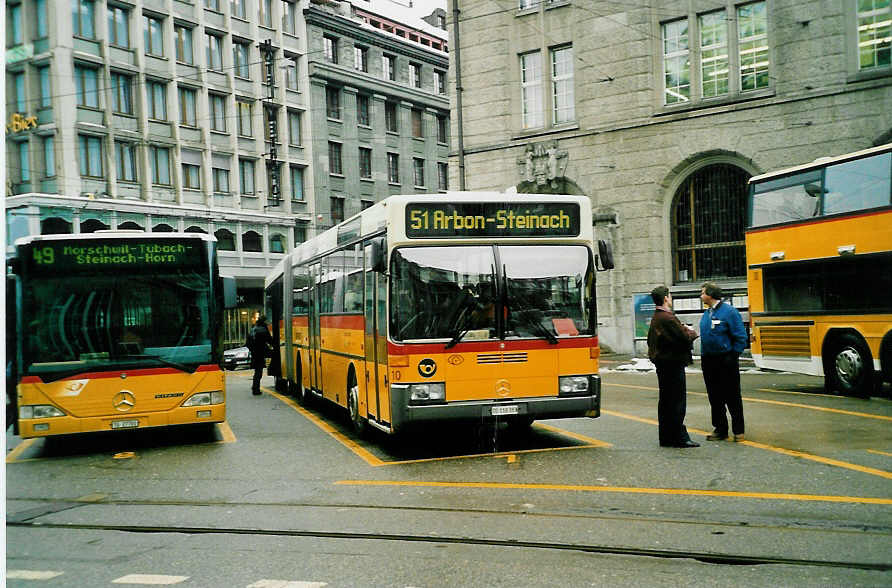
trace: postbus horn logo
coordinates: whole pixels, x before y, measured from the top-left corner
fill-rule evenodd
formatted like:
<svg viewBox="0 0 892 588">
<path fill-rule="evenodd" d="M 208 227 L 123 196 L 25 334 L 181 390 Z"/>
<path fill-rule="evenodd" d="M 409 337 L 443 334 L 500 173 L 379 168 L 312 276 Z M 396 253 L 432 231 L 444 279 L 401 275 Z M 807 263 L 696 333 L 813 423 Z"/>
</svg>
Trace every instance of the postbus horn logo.
<svg viewBox="0 0 892 588">
<path fill-rule="evenodd" d="M 425 358 L 419 362 L 418 367 L 418 371 L 421 376 L 425 378 L 432 377 L 436 372 L 437 366 L 434 360 L 429 358 Z"/>
</svg>

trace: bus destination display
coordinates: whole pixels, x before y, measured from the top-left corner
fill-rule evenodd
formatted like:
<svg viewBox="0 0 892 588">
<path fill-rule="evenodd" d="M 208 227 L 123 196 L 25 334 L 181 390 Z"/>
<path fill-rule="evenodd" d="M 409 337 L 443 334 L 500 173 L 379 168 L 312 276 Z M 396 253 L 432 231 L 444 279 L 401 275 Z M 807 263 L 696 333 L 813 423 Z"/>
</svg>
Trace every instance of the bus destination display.
<svg viewBox="0 0 892 588">
<path fill-rule="evenodd" d="M 406 233 L 409 238 L 476 237 L 571 237 L 580 235 L 580 214 L 578 203 L 539 202 L 519 203 L 478 202 L 474 203 L 407 203 L 406 208 Z"/>
<path fill-rule="evenodd" d="M 31 244 L 32 252 L 23 259 L 32 273 L 53 272 L 80 270 L 98 270 L 156 268 L 174 268 L 194 266 L 201 264 L 201 243 L 197 241 L 193 243 L 185 243 L 181 241 L 155 240 L 127 240 L 91 241 L 39 241 Z"/>
</svg>

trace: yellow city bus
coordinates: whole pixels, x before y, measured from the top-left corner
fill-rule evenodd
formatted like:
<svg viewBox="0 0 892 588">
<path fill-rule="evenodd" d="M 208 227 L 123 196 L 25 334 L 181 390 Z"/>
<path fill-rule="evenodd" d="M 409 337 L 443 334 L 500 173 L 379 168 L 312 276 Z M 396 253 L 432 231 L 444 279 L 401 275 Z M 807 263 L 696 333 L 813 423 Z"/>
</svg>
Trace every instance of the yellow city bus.
<svg viewBox="0 0 892 588">
<path fill-rule="evenodd" d="M 214 237 L 201 234 L 100 231 L 96 233 L 32 236 L 16 241 L 16 255 L 11 264 L 15 275 L 15 316 L 6 319 L 15 322 L 17 340 L 14 369 L 17 379 L 17 433 L 24 438 L 174 425 L 196 425 L 223 422 L 226 414 L 224 375 L 222 369 L 222 315 L 225 304 L 235 305 L 234 280 L 220 277 Z"/>
<path fill-rule="evenodd" d="M 849 395 L 870 396 L 885 380 L 892 381 L 892 144 L 886 145 L 751 178 L 750 182 L 749 225 L 746 234 L 749 300 L 752 324 L 752 351 L 756 366 L 825 377 L 825 389 Z"/>
<path fill-rule="evenodd" d="M 600 256 L 594 254 L 590 202 L 586 197 L 452 192 L 444 194 L 391 196 L 293 249 L 266 279 L 267 311 L 282 353 L 270 368 L 278 371 L 277 387 L 295 394 L 299 400 L 324 399 L 345 408 L 355 429 L 361 433 L 371 426 L 391 435 L 418 424 L 442 421 L 491 421 L 497 419 L 525 428 L 535 419 L 600 416 L 599 352 L 595 298 L 595 271 L 612 267 L 612 255 L 606 243 L 599 242 Z"/>
</svg>

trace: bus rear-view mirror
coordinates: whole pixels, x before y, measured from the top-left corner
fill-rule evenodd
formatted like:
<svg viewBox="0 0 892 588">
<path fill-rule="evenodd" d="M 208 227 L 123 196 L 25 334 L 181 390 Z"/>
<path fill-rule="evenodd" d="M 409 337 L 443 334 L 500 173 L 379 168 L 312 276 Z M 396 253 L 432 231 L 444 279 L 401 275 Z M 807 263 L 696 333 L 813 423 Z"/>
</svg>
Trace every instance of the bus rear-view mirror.
<svg viewBox="0 0 892 588">
<path fill-rule="evenodd" d="M 598 253 L 596 261 L 596 268 L 600 271 L 604 271 L 614 269 L 615 266 L 612 248 L 611 244 L 604 240 L 598 240 Z"/>
</svg>

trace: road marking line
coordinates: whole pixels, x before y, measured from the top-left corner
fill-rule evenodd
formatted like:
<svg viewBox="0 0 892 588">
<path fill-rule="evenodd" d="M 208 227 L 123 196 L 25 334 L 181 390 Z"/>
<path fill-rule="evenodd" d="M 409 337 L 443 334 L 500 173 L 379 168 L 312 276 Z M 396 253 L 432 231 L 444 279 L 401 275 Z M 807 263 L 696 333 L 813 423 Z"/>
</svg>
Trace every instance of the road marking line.
<svg viewBox="0 0 892 588">
<path fill-rule="evenodd" d="M 266 579 L 262 579 L 247 586 L 247 588 L 321 588 L 328 585 L 326 582 L 294 581 L 276 580 Z"/>
<path fill-rule="evenodd" d="M 543 423 L 536 423 L 532 426 L 543 429 L 584 442 L 590 446 L 599 447 L 613 447 L 610 443 L 583 435 L 562 429 Z"/>
<path fill-rule="evenodd" d="M 222 439 L 216 443 L 233 443 L 237 440 L 231 428 L 228 423 L 228 420 L 221 423 L 217 423 L 218 430 L 221 432 Z"/>
<path fill-rule="evenodd" d="M 35 580 L 48 580 L 60 576 L 64 572 L 46 571 L 22 570 L 7 570 L 6 577 L 8 579 Z"/>
<path fill-rule="evenodd" d="M 868 449 L 867 452 L 871 453 L 885 456 L 892 457 L 892 453 L 876 450 Z"/>
<path fill-rule="evenodd" d="M 775 452 L 790 456 L 809 460 L 833 466 L 878 476 L 888 479 L 892 479 L 892 472 L 868 467 L 794 450 L 787 449 L 749 440 L 735 443 L 739 445 L 743 445 Z M 658 425 L 658 421 L 612 411 L 602 409 L 602 413 L 626 419 L 649 424 Z M 706 431 L 687 427 L 687 431 L 706 436 L 710 433 Z"/>
<path fill-rule="evenodd" d="M 422 487 L 497 489 L 512 489 L 554 491 L 570 491 L 641 494 L 672 495 L 764 499 L 779 500 L 827 502 L 892 505 L 892 498 L 859 497 L 847 496 L 777 493 L 706 490 L 669 488 L 617 487 L 605 486 L 571 485 L 471 482 L 434 482 L 412 481 L 362 480 L 340 480 L 333 483 L 337 485 L 371 486 Z"/>
<path fill-rule="evenodd" d="M 30 438 L 23 441 L 7 455 L 6 459 L 6 463 L 13 463 L 18 461 L 18 457 L 22 454 L 36 442 L 38 438 Z"/>
<path fill-rule="evenodd" d="M 159 585 L 168 585 L 177 584 L 189 579 L 189 576 L 184 576 L 141 574 L 130 574 L 111 581 L 112 583 L 121 584 L 136 584 Z"/>
</svg>

